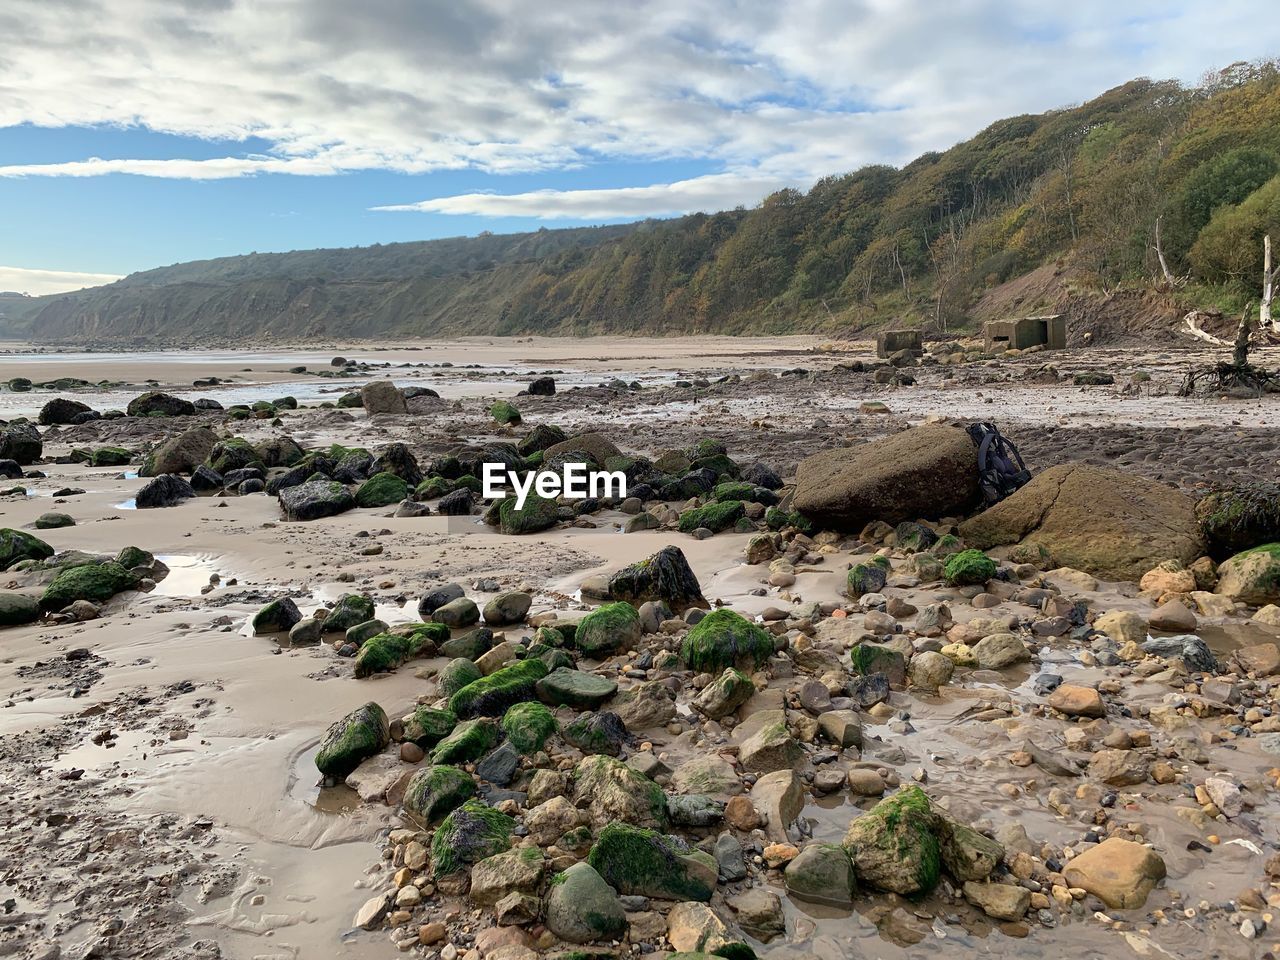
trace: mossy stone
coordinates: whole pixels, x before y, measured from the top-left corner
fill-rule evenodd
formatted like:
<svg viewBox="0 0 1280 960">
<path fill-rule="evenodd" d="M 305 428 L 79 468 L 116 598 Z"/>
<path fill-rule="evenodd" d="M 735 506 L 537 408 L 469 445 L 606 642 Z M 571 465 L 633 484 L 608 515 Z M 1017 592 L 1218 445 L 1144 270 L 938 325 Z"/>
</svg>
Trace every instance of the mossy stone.
<svg viewBox="0 0 1280 960">
<path fill-rule="evenodd" d="M 537 681 L 547 675 L 547 667 L 539 658 L 520 661 L 499 669 L 465 686 L 450 697 L 449 708 L 461 718 L 481 716 L 501 716 L 508 708 L 516 703 L 535 699 Z"/>
<path fill-rule="evenodd" d="M 706 902 L 712 898 L 718 869 L 712 856 L 690 847 L 680 838 L 623 823 L 610 823 L 602 829 L 586 860 L 609 885 L 625 895 L 640 895 L 656 899 Z"/>
<path fill-rule="evenodd" d="M 885 557 L 878 556 L 869 561 L 854 565 L 847 574 L 846 592 L 849 597 L 856 600 L 867 594 L 880 592 L 886 585 L 890 569 L 889 561 Z"/>
<path fill-rule="evenodd" d="M 679 517 L 678 528 L 681 532 L 690 533 L 698 529 L 705 528 L 717 533 L 734 526 L 738 520 L 744 517 L 745 511 L 744 504 L 739 499 L 716 502 L 684 512 Z"/>
<path fill-rule="evenodd" d="M 338 780 L 344 779 L 364 760 L 378 753 L 390 743 L 389 724 L 386 714 L 377 702 L 369 702 L 348 714 L 330 727 L 322 740 L 315 762 L 320 773 L 326 777 Z"/>
<path fill-rule="evenodd" d="M 451 733 L 458 723 L 458 718 L 452 711 L 420 706 L 403 723 L 403 740 L 414 743 L 425 750 L 432 748 Z"/>
<path fill-rule="evenodd" d="M 35 529 L 56 529 L 75 525 L 75 520 L 70 515 L 59 512 L 47 512 L 37 517 L 34 523 Z"/>
<path fill-rule="evenodd" d="M 875 889 L 907 896 L 922 895 L 932 890 L 939 880 L 941 864 L 940 821 L 932 809 L 929 799 L 919 787 L 912 785 L 881 801 L 870 811 L 852 821 L 841 844 L 852 859 L 858 882 Z"/>
<path fill-rule="evenodd" d="M 13 592 L 0 592 L 0 626 L 13 626 L 29 624 L 39 619 L 41 612 L 39 603 L 34 597 L 24 594 Z"/>
<path fill-rule="evenodd" d="M 482 678 L 483 674 L 473 660 L 463 657 L 453 659 L 441 669 L 437 677 L 438 686 L 442 695 L 450 697 L 471 683 Z"/>
<path fill-rule="evenodd" d="M 521 415 L 517 407 L 508 401 L 500 400 L 491 405 L 489 412 L 495 422 L 506 425 L 519 425 L 522 421 Z"/>
<path fill-rule="evenodd" d="M 614 602 L 602 606 L 593 611 L 579 621 L 574 636 L 574 644 L 584 655 L 593 659 L 602 659 L 618 651 L 635 645 L 641 638 L 642 630 L 638 612 L 627 602 Z"/>
<path fill-rule="evenodd" d="M 558 726 L 554 715 L 544 704 L 533 702 L 522 702 L 510 707 L 502 717 L 501 726 L 511 743 L 521 754 L 530 755 L 542 749 L 547 739 L 555 733 Z"/>
<path fill-rule="evenodd" d="M 523 506 L 517 510 L 515 497 L 504 498 L 498 507 L 499 528 L 502 533 L 510 535 L 519 535 L 539 532 L 555 526 L 559 521 L 559 507 L 555 501 L 531 492 L 527 497 Z"/>
<path fill-rule="evenodd" d="M 944 565 L 944 575 L 947 583 L 952 586 L 981 585 L 995 577 L 997 570 L 997 563 L 980 550 L 968 549 L 950 556 Z"/>
<path fill-rule="evenodd" d="M 375 618 L 375 605 L 371 599 L 359 594 L 348 594 L 341 597 L 324 620 L 324 633 L 343 632 L 353 626 Z"/>
<path fill-rule="evenodd" d="M 60 610 L 77 600 L 83 599 L 98 602 L 105 602 L 118 593 L 136 587 L 139 579 L 132 573 L 113 561 L 99 564 L 84 564 L 63 569 L 46 588 L 40 600 L 41 607 L 46 610 Z"/>
<path fill-rule="evenodd" d="M 437 830 L 432 840 L 433 878 L 439 878 L 457 873 L 466 867 L 510 848 L 515 821 L 510 817 L 471 798 L 448 815 Z"/>
<path fill-rule="evenodd" d="M 726 668 L 733 667 L 749 671 L 757 669 L 767 661 L 774 651 L 773 638 L 761 627 L 729 609 L 720 609 L 707 614 L 687 634 L 681 646 L 681 657 L 688 666 L 697 672 L 719 674 Z"/>
<path fill-rule="evenodd" d="M 618 687 L 616 681 L 577 669 L 560 668 L 550 672 L 537 683 L 536 691 L 539 699 L 553 706 L 568 706 L 581 710 L 594 710 L 602 705 L 616 694 Z"/>
<path fill-rule="evenodd" d="M 409 496 L 409 488 L 404 480 L 392 473 L 384 472 L 373 475 L 356 490 L 355 499 L 358 506 L 366 508 L 383 507 L 398 503 Z"/>
<path fill-rule="evenodd" d="M 403 802 L 404 809 L 429 825 L 437 823 L 476 794 L 476 786 L 472 777 L 457 767 L 437 764 L 418 770 L 410 779 L 406 787 Z"/>
<path fill-rule="evenodd" d="M 90 465 L 95 467 L 114 466 L 123 466 L 129 464 L 132 458 L 130 451 L 119 447 L 104 447 L 93 450 L 89 461 Z"/>
<path fill-rule="evenodd" d="M 436 764 L 457 764 L 478 759 L 494 745 L 498 736 L 498 727 L 490 720 L 481 718 L 461 722 L 452 730 L 448 736 L 439 742 L 431 754 L 432 762 Z"/>
<path fill-rule="evenodd" d="M 43 560 L 54 556 L 54 548 L 42 540 L 26 532 L 10 528 L 2 528 L 0 532 L 0 570 L 7 569 L 22 560 Z"/>
</svg>

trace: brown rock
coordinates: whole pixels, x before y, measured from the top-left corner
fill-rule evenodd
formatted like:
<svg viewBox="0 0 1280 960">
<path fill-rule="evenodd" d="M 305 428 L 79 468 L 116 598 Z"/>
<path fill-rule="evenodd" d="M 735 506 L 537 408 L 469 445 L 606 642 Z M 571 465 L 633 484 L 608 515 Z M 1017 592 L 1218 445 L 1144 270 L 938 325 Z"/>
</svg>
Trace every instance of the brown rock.
<svg viewBox="0 0 1280 960">
<path fill-rule="evenodd" d="M 1134 909 L 1142 907 L 1155 884 L 1166 876 L 1166 867 L 1161 857 L 1150 849 L 1136 842 L 1112 837 L 1072 859 L 1063 869 L 1063 875 L 1071 886 L 1081 888 L 1099 898 L 1109 907 L 1115 909 Z"/>
<path fill-rule="evenodd" d="M 1080 717 L 1099 718 L 1105 716 L 1105 706 L 1098 691 L 1094 688 L 1063 683 L 1048 698 L 1047 703 L 1051 708 L 1072 717 Z"/>
</svg>

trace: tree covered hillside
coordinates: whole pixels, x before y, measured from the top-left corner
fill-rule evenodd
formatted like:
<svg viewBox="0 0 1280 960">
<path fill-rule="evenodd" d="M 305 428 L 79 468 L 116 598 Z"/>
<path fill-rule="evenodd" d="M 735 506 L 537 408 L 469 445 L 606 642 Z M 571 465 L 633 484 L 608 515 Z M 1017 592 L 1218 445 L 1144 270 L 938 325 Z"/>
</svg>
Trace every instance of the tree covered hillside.
<svg viewBox="0 0 1280 960">
<path fill-rule="evenodd" d="M 80 294 L 40 299 L 24 318 L 37 338 L 334 334 L 596 333 L 845 331 L 893 319 L 952 329 L 973 319 L 992 289 L 1049 266 L 1058 284 L 1041 298 L 1087 297 L 1118 290 L 1155 291 L 1174 308 L 1217 305 L 1234 311 L 1259 293 L 1264 232 L 1280 240 L 1280 67 L 1268 63 L 1235 65 L 1190 88 L 1171 81 L 1134 80 L 1080 106 L 1001 120 L 961 145 L 920 157 L 900 170 L 878 165 L 823 179 L 807 191 L 776 192 L 754 208 L 615 227 L 390 245 L 353 250 L 251 255 L 161 268 Z M 1156 251 L 1157 233 L 1176 286 L 1164 285 Z"/>
</svg>

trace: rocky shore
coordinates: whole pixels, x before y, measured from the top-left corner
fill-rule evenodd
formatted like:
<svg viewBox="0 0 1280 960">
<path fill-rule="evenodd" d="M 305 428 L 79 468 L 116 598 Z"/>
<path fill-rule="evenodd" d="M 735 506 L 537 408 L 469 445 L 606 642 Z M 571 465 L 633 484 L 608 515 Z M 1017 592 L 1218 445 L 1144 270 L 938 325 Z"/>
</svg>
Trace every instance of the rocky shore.
<svg viewBox="0 0 1280 960">
<path fill-rule="evenodd" d="M 617 382 L 566 390 L 544 372 L 504 395 L 444 400 L 448 383 L 403 387 L 377 377 L 322 408 L 275 398 L 231 408 L 153 389 L 114 413 L 60 394 L 35 419 L 0 426 L 5 522 L 0 534 L 0 672 L 9 682 L 0 717 L 0 756 L 10 773 L 0 845 L 0 893 L 8 900 L 0 956 L 416 956 L 473 960 L 664 954 L 778 958 L 1081 951 L 1097 955 L 1260 957 L 1276 947 L 1272 913 L 1280 902 L 1280 705 L 1280 493 L 1273 397 L 1254 400 L 1261 423 L 1117 422 L 1090 429 L 1012 406 L 1008 428 L 1035 474 L 1017 493 L 983 510 L 969 420 L 940 401 L 924 416 L 907 412 L 927 394 L 989 392 L 1002 427 L 1000 395 L 1095 393 L 1099 407 L 1125 403 L 1126 385 L 1101 382 L 1092 357 L 1050 375 L 1037 355 L 992 357 L 944 344 L 928 355 L 852 361 L 828 354 L 810 369 L 677 375 L 657 389 Z M 483 463 L 524 474 L 576 463 L 626 474 L 628 497 L 578 501 L 481 497 Z M 307 864 L 334 863 L 326 849 L 354 851 L 318 886 Z M 1162 378 L 1176 363 L 1129 357 Z"/>
</svg>

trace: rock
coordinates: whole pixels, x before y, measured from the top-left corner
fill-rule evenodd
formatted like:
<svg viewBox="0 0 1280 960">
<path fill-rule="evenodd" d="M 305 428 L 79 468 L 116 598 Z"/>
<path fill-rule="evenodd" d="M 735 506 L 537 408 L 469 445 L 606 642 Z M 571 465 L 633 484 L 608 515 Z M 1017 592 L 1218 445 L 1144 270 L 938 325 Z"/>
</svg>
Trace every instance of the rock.
<svg viewBox="0 0 1280 960">
<path fill-rule="evenodd" d="M 1112 909 L 1137 909 L 1143 906 L 1150 892 L 1166 874 L 1166 867 L 1160 856 L 1150 849 L 1138 843 L 1117 837 L 1111 837 L 1070 860 L 1061 872 L 1071 886 L 1080 888 L 1097 897 Z"/>
<path fill-rule="evenodd" d="M 846 685 L 846 693 L 855 704 L 864 709 L 869 709 L 888 700 L 891 691 L 889 678 L 883 673 L 874 673 L 869 675 L 854 678 Z"/>
<path fill-rule="evenodd" d="M 471 872 L 470 899 L 477 904 L 491 906 L 511 893 L 534 894 L 540 887 L 545 867 L 543 852 L 535 848 L 522 847 L 494 855 L 475 863 Z"/>
<path fill-rule="evenodd" d="M 674 950 L 683 953 L 709 954 L 727 944 L 727 927 L 709 906 L 692 900 L 674 905 L 667 917 L 667 939 Z"/>
<path fill-rule="evenodd" d="M 681 659 L 696 672 L 719 673 L 730 666 L 743 670 L 754 670 L 764 665 L 774 651 L 773 639 L 764 629 L 728 609 L 720 609 L 706 615 L 689 631 L 681 645 Z"/>
<path fill-rule="evenodd" d="M 814 842 L 806 845 L 784 870 L 784 884 L 789 895 L 797 899 L 840 907 L 852 905 L 856 887 L 852 860 L 839 844 Z"/>
<path fill-rule="evenodd" d="M 1148 777 L 1149 767 L 1148 760 L 1135 750 L 1103 749 L 1095 753 L 1090 760 L 1088 772 L 1091 777 L 1111 786 L 1134 786 L 1145 783 Z"/>
<path fill-rule="evenodd" d="M 632 648 L 642 638 L 638 612 L 627 602 L 614 602 L 600 607 L 590 613 L 579 622 L 574 637 L 574 643 L 583 654 L 592 659 L 604 659 L 620 650 Z"/>
<path fill-rule="evenodd" d="M 879 797 L 883 795 L 886 789 L 886 785 L 882 776 L 875 770 L 864 768 L 855 768 L 848 771 L 846 778 L 851 794 L 857 796 Z"/>
<path fill-rule="evenodd" d="M 1203 640 L 1195 635 L 1176 636 L 1154 638 L 1144 641 L 1140 646 L 1143 652 L 1165 658 L 1181 658 L 1190 670 L 1201 672 L 1217 672 L 1217 659 Z"/>
<path fill-rule="evenodd" d="M 303 618 L 293 598 L 284 597 L 270 602 L 261 608 L 252 620 L 252 628 L 255 635 L 260 635 L 268 633 L 287 632 Z"/>
<path fill-rule="evenodd" d="M 324 629 L 325 633 L 344 632 L 352 627 L 373 620 L 375 613 L 375 605 L 371 599 L 361 594 L 345 594 L 339 598 L 324 620 Z"/>
<path fill-rule="evenodd" d="M 293 647 L 318 644 L 322 638 L 324 630 L 323 620 L 312 617 L 308 617 L 300 620 L 291 627 L 288 632 L 289 644 Z"/>
<path fill-rule="evenodd" d="M 491 626 L 504 626 L 518 624 L 523 622 L 532 604 L 532 597 L 527 593 L 520 591 L 508 591 L 500 594 L 487 602 L 483 610 L 483 618 L 485 623 Z"/>
<path fill-rule="evenodd" d="M 91 407 L 81 402 L 67 398 L 57 397 L 46 402 L 39 412 L 38 423 L 45 426 L 60 425 L 69 425 L 77 422 L 76 417 L 81 414 L 93 412 Z"/>
<path fill-rule="evenodd" d="M 329 727 L 321 742 L 315 761 L 319 772 L 327 778 L 342 780 L 364 760 L 380 752 L 390 743 L 389 724 L 386 714 L 377 703 L 369 702 L 353 711 Z"/>
<path fill-rule="evenodd" d="M 966 431 L 953 426 L 926 425 L 852 447 L 829 450 L 805 458 L 797 468 L 794 507 L 806 516 L 823 525 L 855 533 L 873 519 L 890 523 L 962 513 L 977 500 L 977 451 Z"/>
<path fill-rule="evenodd" d="M 150 477 L 166 474 L 192 473 L 209 458 L 218 439 L 216 434 L 208 427 L 198 426 L 166 439 L 145 457 L 139 471 L 139 476 Z"/>
<path fill-rule="evenodd" d="M 1246 673 L 1253 673 L 1259 676 L 1272 676 L 1280 672 L 1280 648 L 1274 643 L 1264 643 L 1240 647 L 1233 654 L 1234 659 Z"/>
<path fill-rule="evenodd" d="M 772 839 L 784 842 L 787 838 L 786 829 L 800 814 L 803 809 L 805 798 L 802 783 L 794 771 L 788 769 L 774 771 L 761 776 L 752 787 L 750 797 L 753 808 L 763 814 L 767 820 L 766 833 Z"/>
<path fill-rule="evenodd" d="M 824 712 L 817 717 L 818 728 L 827 739 L 841 748 L 860 747 L 862 743 L 861 721 L 855 711 L 842 709 Z"/>
<path fill-rule="evenodd" d="M 628 737 L 625 726 L 616 714 L 607 711 L 585 712 L 562 730 L 562 735 L 566 741 L 577 747 L 585 754 L 606 754 L 617 757 Z"/>
<path fill-rule="evenodd" d="M 335 481 L 317 480 L 280 490 L 277 496 L 281 509 L 286 520 L 295 521 L 308 521 L 336 515 L 356 507 L 355 499 L 345 486 Z"/>
<path fill-rule="evenodd" d="M 0 570 L 6 570 L 24 560 L 44 560 L 53 556 L 55 551 L 52 546 L 35 536 L 26 532 L 10 528 L 0 528 Z"/>
<path fill-rule="evenodd" d="M 1244 811 L 1244 800 L 1239 787 L 1234 783 L 1223 778 L 1211 777 L 1205 780 L 1204 788 L 1212 801 L 1225 816 L 1232 818 L 1239 816 Z"/>
<path fill-rule="evenodd" d="M 1198 623 L 1196 615 L 1181 602 L 1177 600 L 1170 600 L 1156 609 L 1149 617 L 1149 624 L 1152 629 L 1168 632 L 1179 633 L 1185 633 L 1196 630 Z"/>
<path fill-rule="evenodd" d="M 1171 593 L 1188 593 L 1197 589 L 1195 575 L 1181 563 L 1175 560 L 1165 561 L 1143 574 L 1139 582 L 1140 590 L 1160 595 Z"/>
<path fill-rule="evenodd" d="M 672 774 L 672 783 L 677 790 L 683 793 L 709 794 L 715 796 L 735 796 L 743 791 L 741 780 L 731 764 L 718 754 L 712 753 L 694 757 L 679 765 Z"/>
<path fill-rule="evenodd" d="M 1145 620 L 1137 614 L 1129 611 L 1112 611 L 1099 616 L 1093 624 L 1094 629 L 1108 636 L 1118 644 L 1123 645 L 1130 642 L 1140 644 L 1147 638 L 1147 626 Z"/>
<path fill-rule="evenodd" d="M 558 727 L 554 714 L 540 703 L 527 702 L 516 704 L 508 709 L 501 719 L 501 727 L 507 735 L 511 744 L 522 754 L 531 755 L 542 749 L 548 739 L 557 731 Z"/>
<path fill-rule="evenodd" d="M 704 795 L 675 795 L 667 797 L 667 805 L 669 821 L 674 826 L 705 828 L 713 826 L 723 820 L 724 803 Z"/>
<path fill-rule="evenodd" d="M 980 883 L 969 881 L 963 884 L 963 894 L 966 899 L 992 918 L 1012 922 L 1022 918 L 1030 906 L 1031 892 L 1024 887 L 1000 883 Z"/>
<path fill-rule="evenodd" d="M 130 401 L 126 408 L 126 414 L 131 417 L 161 416 L 165 417 L 188 416 L 195 414 L 196 410 L 193 402 L 157 391 L 152 391 L 143 394 Z"/>
<path fill-rule="evenodd" d="M 468 488 L 459 488 L 442 497 L 437 506 L 438 512 L 444 516 L 469 516 L 472 512 L 474 501 L 474 494 Z"/>
<path fill-rule="evenodd" d="M 613 705 L 615 710 L 629 730 L 638 731 L 662 725 L 673 719 L 676 713 L 675 692 L 659 679 L 637 684 L 618 695 Z"/>
<path fill-rule="evenodd" d="M 700 691 L 691 702 L 692 707 L 712 720 L 718 720 L 738 709 L 756 691 L 750 677 L 731 667 Z"/>
<path fill-rule="evenodd" d="M 569 706 L 579 710 L 595 710 L 613 697 L 617 690 L 617 682 L 590 673 L 568 668 L 558 668 L 537 682 L 536 691 L 539 699 L 553 706 Z"/>
<path fill-rule="evenodd" d="M 87 600 L 100 603 L 108 600 L 118 593 L 135 588 L 138 584 L 138 577 L 115 562 L 84 564 L 64 567 L 46 587 L 39 601 L 42 609 L 46 611 L 58 611 L 78 600 Z"/>
<path fill-rule="evenodd" d="M 476 776 L 497 786 L 507 786 L 514 778 L 519 768 L 521 753 L 510 741 L 505 741 L 481 760 L 475 767 Z"/>
<path fill-rule="evenodd" d="M 913 686 L 933 693 L 950 681 L 956 664 L 950 659 L 940 653 L 929 651 L 924 651 L 913 655 L 908 666 L 908 675 Z"/>
<path fill-rule="evenodd" d="M 173 474 L 165 474 L 154 478 L 147 483 L 137 492 L 135 502 L 138 509 L 171 507 L 196 496 L 196 492 L 186 480 Z"/>
<path fill-rule="evenodd" d="M 502 533 L 508 535 L 521 535 L 534 533 L 553 528 L 560 520 L 559 506 L 556 501 L 530 493 L 522 507 L 518 507 L 515 497 L 507 497 L 497 505 L 498 524 Z"/>
<path fill-rule="evenodd" d="M 918 787 L 910 786 L 881 801 L 871 810 L 852 821 L 841 844 L 853 862 L 856 879 L 861 883 L 879 890 L 910 896 L 930 891 L 937 883 L 940 873 L 940 844 L 935 833 L 937 821 L 927 797 Z"/>
<path fill-rule="evenodd" d="M 1019 638 L 1007 633 L 997 633 L 985 637 L 973 646 L 972 650 L 979 666 L 983 669 L 1000 670 L 1017 664 L 1029 662 L 1031 658 L 1030 652 Z"/>
<path fill-rule="evenodd" d="M 681 613 L 691 606 L 707 606 L 699 583 L 682 551 L 677 546 L 667 546 L 649 558 L 618 571 L 609 579 L 609 593 L 616 600 L 626 601 L 637 605 L 645 601 L 665 601 L 675 613 Z"/>
<path fill-rule="evenodd" d="M 616 821 L 603 826 L 587 861 L 609 885 L 626 895 L 637 895 L 666 900 L 706 902 L 711 899 L 718 876 L 716 861 L 710 855 L 691 848 L 682 839 Z"/>
<path fill-rule="evenodd" d="M 498 728 L 492 721 L 484 718 L 477 718 L 460 723 L 442 740 L 434 748 L 431 753 L 432 762 L 436 764 L 452 765 L 478 759 L 492 747 L 498 736 Z"/>
<path fill-rule="evenodd" d="M 735 914 L 738 924 L 748 936 L 766 943 L 785 932 L 785 919 L 780 898 L 770 890 L 759 887 L 753 887 L 727 900 Z"/>
<path fill-rule="evenodd" d="M 584 433 L 573 436 L 569 439 L 546 448 L 544 452 L 544 463 L 562 455 L 577 452 L 588 454 L 596 463 L 602 465 L 612 458 L 621 456 L 621 451 L 606 437 L 600 433 Z"/>
<path fill-rule="evenodd" d="M 40 604 L 36 598 L 28 595 L 14 592 L 4 591 L 0 593 L 0 627 L 25 625 L 37 621 L 41 615 Z"/>
<path fill-rule="evenodd" d="M 392 894 L 384 893 L 368 899 L 357 912 L 352 922 L 353 927 L 366 930 L 373 930 L 377 928 L 390 909 L 392 902 Z"/>
<path fill-rule="evenodd" d="M 438 609 L 451 601 L 464 597 L 465 592 L 461 584 L 451 583 L 429 590 L 420 600 L 417 609 L 418 614 L 421 619 L 426 620 Z"/>
<path fill-rule="evenodd" d="M 434 765 L 416 771 L 407 784 L 403 800 L 404 809 L 428 825 L 435 824 L 476 794 L 475 782 L 464 770 L 448 765 Z"/>
<path fill-rule="evenodd" d="M 368 415 L 383 414 L 407 414 L 407 405 L 404 395 L 396 385 L 388 380 L 370 382 L 362 386 L 360 393 L 363 407 Z"/>
<path fill-rule="evenodd" d="M 434 622 L 443 624 L 453 629 L 463 628 L 477 623 L 480 618 L 480 610 L 473 601 L 465 597 L 460 597 L 446 603 L 435 610 L 431 615 Z"/>
<path fill-rule="evenodd" d="M 593 825 L 599 828 L 612 823 L 624 823 L 642 827 L 665 828 L 667 821 L 666 798 L 661 788 L 647 777 L 618 760 L 608 756 L 598 754 L 585 757 L 574 769 L 573 786 L 575 803 L 586 808 Z"/>
<path fill-rule="evenodd" d="M 580 822 L 579 810 L 564 796 L 555 796 L 550 799 L 529 809 L 524 818 L 525 825 L 531 838 L 541 846 L 549 846 L 561 838 L 564 834 L 578 826 Z"/>
<path fill-rule="evenodd" d="M 1209 493 L 1197 503 L 1196 513 L 1203 529 L 1210 553 L 1215 558 L 1230 556 L 1260 545 L 1280 542 L 1280 516 L 1274 505 L 1280 490 L 1273 481 L 1260 480 Z"/>
<path fill-rule="evenodd" d="M 357 490 L 354 497 L 357 506 L 364 508 L 378 508 L 397 504 L 409 496 L 410 488 L 402 479 L 390 473 L 380 472 L 373 475 L 363 482 Z"/>
<path fill-rule="evenodd" d="M 1189 565 L 1203 550 L 1193 500 L 1175 489 L 1131 474 L 1080 463 L 1067 463 L 1046 470 L 1003 501 L 960 525 L 959 534 L 968 545 L 983 549 L 1032 541 L 1046 549 L 1057 563 L 1111 579 L 1136 580 L 1159 563 L 1172 559 Z"/>
<path fill-rule="evenodd" d="M 549 930 L 561 939 L 573 943 L 584 943 L 621 939 L 627 928 L 626 916 L 621 903 L 609 885 L 591 865 L 584 861 L 571 866 L 553 880 L 546 902 L 546 923 Z"/>
<path fill-rule="evenodd" d="M 943 865 L 952 877 L 961 882 L 983 880 L 989 877 L 1004 859 L 1006 851 L 1001 843 L 985 836 L 972 828 L 943 817 L 941 836 L 941 857 Z"/>
<path fill-rule="evenodd" d="M 1263 606 L 1269 604 L 1280 604 L 1280 544 L 1270 544 L 1235 555 L 1218 567 L 1219 581 L 1215 589 L 1216 593 L 1253 606 Z"/>
<path fill-rule="evenodd" d="M 436 879 L 460 873 L 468 866 L 510 849 L 514 819 L 472 798 L 452 811 L 437 829 L 432 839 L 432 876 Z"/>
<path fill-rule="evenodd" d="M 467 719 L 478 716 L 501 716 L 508 708 L 517 703 L 534 699 L 537 682 L 548 674 L 546 664 L 537 657 L 513 662 L 465 686 L 449 698 L 449 709 L 461 718 Z"/>
<path fill-rule="evenodd" d="M 12 461 L 20 466 L 30 466 L 40 459 L 43 453 L 43 443 L 38 430 L 34 424 L 26 423 L 14 423 L 0 430 L 0 460 Z"/>
<path fill-rule="evenodd" d="M 1268 604 L 1257 611 L 1252 618 L 1253 621 L 1270 627 L 1280 628 L 1280 605 L 1272 604 Z"/>
<path fill-rule="evenodd" d="M 1047 704 L 1053 709 L 1072 717 L 1102 718 L 1106 713 L 1105 706 L 1098 691 L 1094 688 L 1063 683 L 1047 698 Z"/>
<path fill-rule="evenodd" d="M 783 710 L 763 710 L 754 714 L 738 729 L 748 734 L 740 742 L 739 759 L 743 769 L 749 772 L 765 773 L 782 770 L 791 770 L 799 766 L 804 758 L 804 753 L 799 743 L 790 736 Z"/>
<path fill-rule="evenodd" d="M 551 396 L 556 394 L 556 386 L 554 378 L 550 376 L 542 376 L 534 379 L 530 382 L 527 388 L 527 393 L 532 396 Z"/>
<path fill-rule="evenodd" d="M 59 512 L 46 512 L 37 517 L 34 523 L 35 528 L 40 530 L 61 528 L 75 525 L 75 520 L 70 515 Z"/>
</svg>

